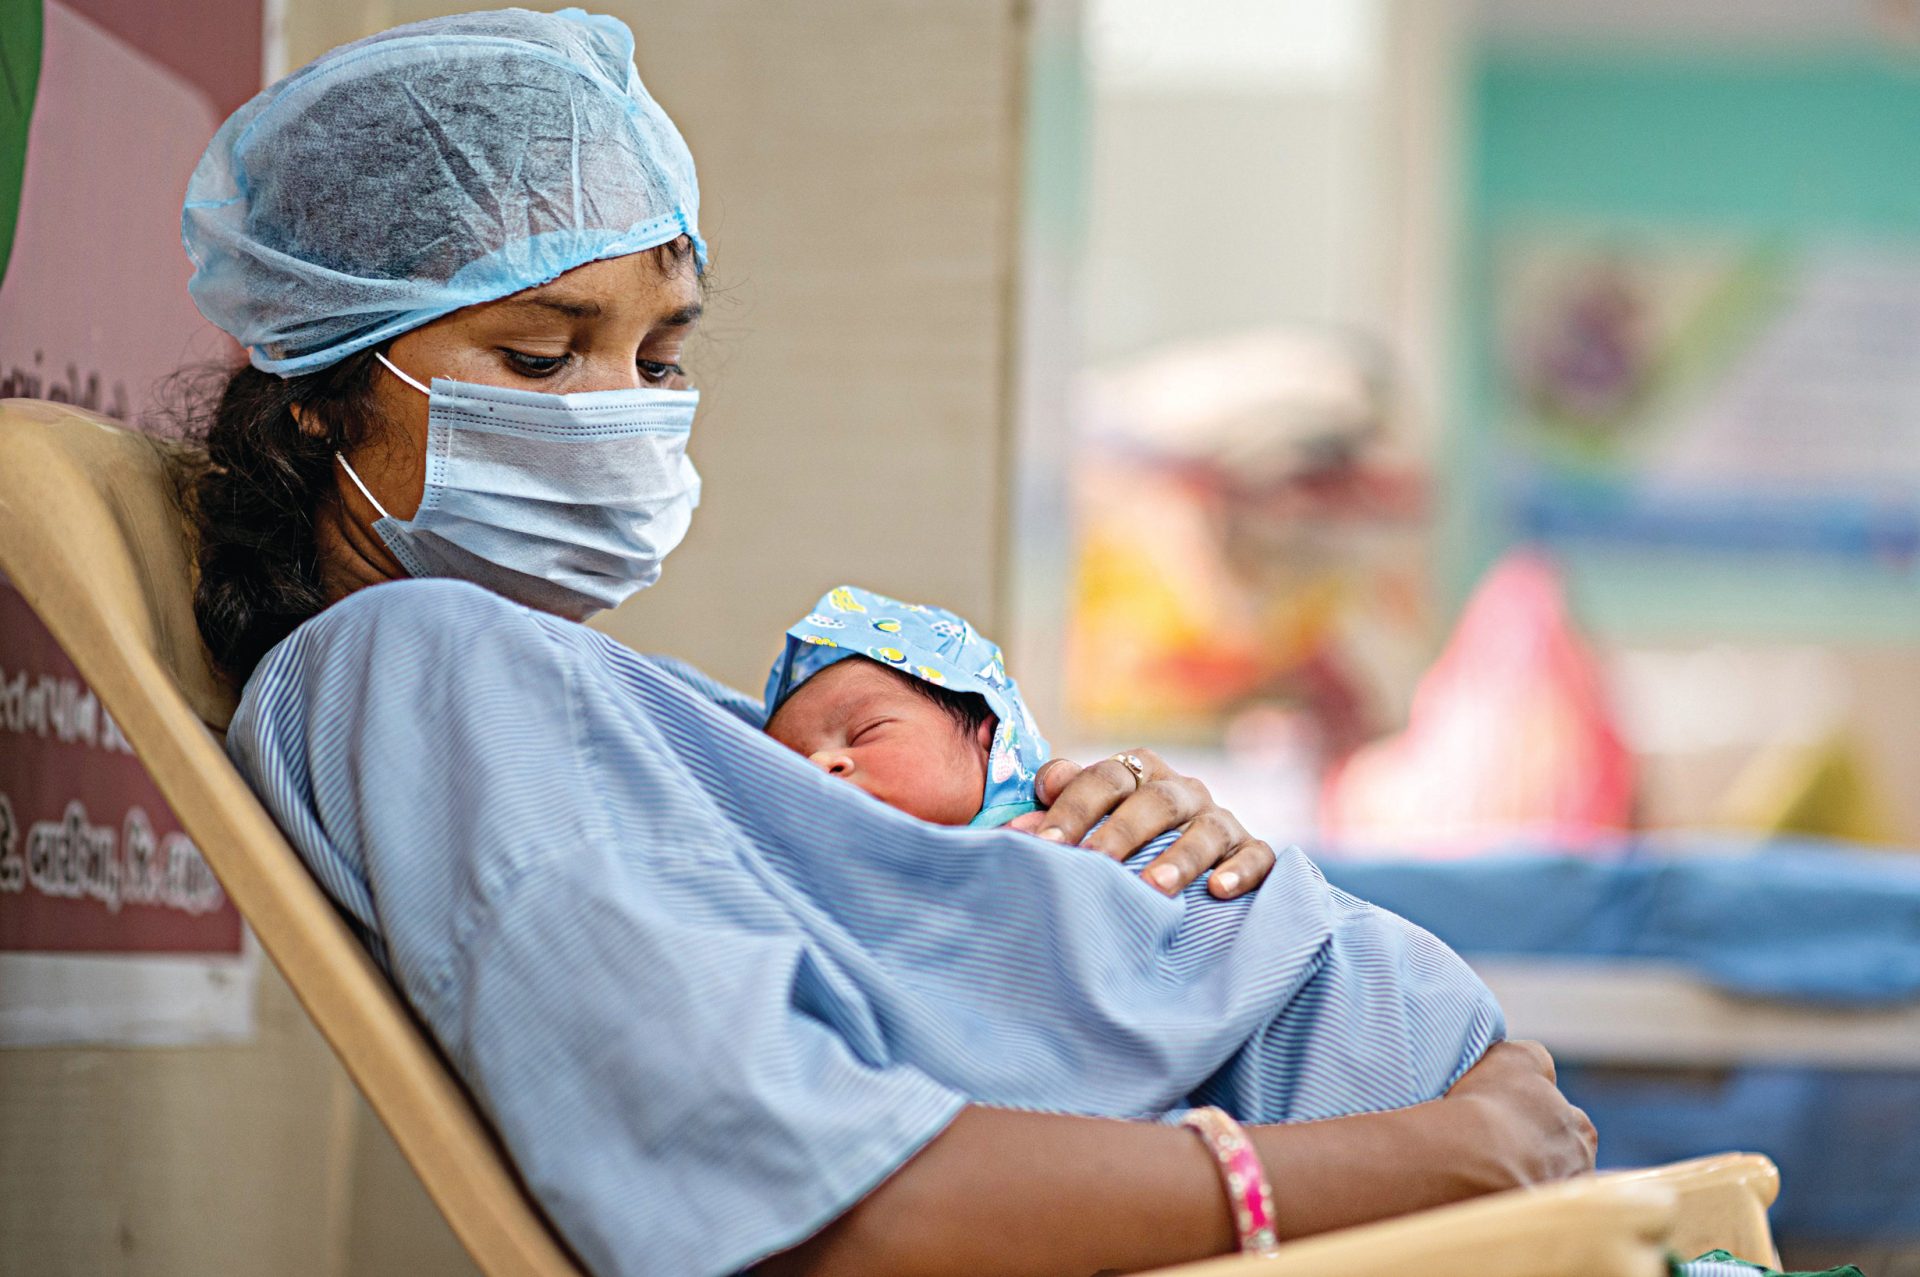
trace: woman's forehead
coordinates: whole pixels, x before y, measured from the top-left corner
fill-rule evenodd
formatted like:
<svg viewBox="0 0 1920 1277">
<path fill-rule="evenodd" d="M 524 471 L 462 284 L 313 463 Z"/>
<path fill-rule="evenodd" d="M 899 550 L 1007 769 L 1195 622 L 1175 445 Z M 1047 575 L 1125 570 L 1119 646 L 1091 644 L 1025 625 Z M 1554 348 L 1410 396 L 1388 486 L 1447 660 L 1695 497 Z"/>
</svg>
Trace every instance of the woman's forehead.
<svg viewBox="0 0 1920 1277">
<path fill-rule="evenodd" d="M 556 315 L 578 319 L 645 317 L 655 323 L 674 323 L 689 327 L 700 317 L 700 285 L 690 254 L 679 258 L 657 250 L 648 250 L 579 266 L 544 284 L 498 300 L 469 308 L 466 313 L 478 318 Z"/>
</svg>

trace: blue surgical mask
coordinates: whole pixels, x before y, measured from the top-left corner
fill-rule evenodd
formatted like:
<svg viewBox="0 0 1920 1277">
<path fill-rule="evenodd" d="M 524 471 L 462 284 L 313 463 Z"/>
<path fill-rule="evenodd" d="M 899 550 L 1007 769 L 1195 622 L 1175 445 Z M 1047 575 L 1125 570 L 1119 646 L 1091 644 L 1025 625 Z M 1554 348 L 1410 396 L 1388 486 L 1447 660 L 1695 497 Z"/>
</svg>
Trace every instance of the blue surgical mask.
<svg viewBox="0 0 1920 1277">
<path fill-rule="evenodd" d="M 408 521 L 391 517 L 341 455 L 341 466 L 381 516 L 371 527 L 411 576 L 466 579 L 527 605 L 576 619 L 616 605 L 658 579 L 662 561 L 683 539 L 700 496 L 700 477 L 685 452 L 698 399 L 697 391 L 643 388 L 558 395 L 435 378 L 430 389 L 376 354 L 389 371 L 429 397 L 426 479 L 419 509 Z"/>
</svg>

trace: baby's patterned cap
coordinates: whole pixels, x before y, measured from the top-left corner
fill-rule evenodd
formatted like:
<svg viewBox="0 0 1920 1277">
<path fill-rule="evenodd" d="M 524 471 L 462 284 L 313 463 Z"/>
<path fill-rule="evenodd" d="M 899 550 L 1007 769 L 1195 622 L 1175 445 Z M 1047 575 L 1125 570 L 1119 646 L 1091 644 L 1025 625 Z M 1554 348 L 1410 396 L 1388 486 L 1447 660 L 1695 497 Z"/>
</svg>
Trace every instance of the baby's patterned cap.
<svg viewBox="0 0 1920 1277">
<path fill-rule="evenodd" d="M 787 630 L 784 651 L 771 670 L 764 699 L 769 717 L 801 684 L 828 666 L 851 656 L 864 656 L 910 676 L 950 690 L 983 696 L 998 720 L 990 751 L 982 814 L 1004 807 L 1033 804 L 1036 770 L 1048 759 L 1048 748 L 1006 668 L 1000 646 L 980 635 L 966 620 L 943 608 L 904 602 L 853 586 L 840 586 L 822 597 L 811 612 Z"/>
</svg>

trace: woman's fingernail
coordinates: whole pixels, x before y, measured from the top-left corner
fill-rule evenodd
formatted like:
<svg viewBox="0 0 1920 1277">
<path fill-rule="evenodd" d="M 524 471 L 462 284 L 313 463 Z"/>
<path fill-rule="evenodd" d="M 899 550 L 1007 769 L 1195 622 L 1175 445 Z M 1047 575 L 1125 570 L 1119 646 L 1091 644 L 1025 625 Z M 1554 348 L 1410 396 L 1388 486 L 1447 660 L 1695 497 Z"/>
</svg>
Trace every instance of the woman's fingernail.
<svg viewBox="0 0 1920 1277">
<path fill-rule="evenodd" d="M 1159 865 L 1148 871 L 1151 878 L 1164 892 L 1173 890 L 1178 881 L 1178 869 L 1171 865 Z"/>
<path fill-rule="evenodd" d="M 1054 842 L 1065 842 L 1065 835 L 1058 827 L 1047 827 L 1039 831 L 1038 836 L 1043 839 Z"/>
<path fill-rule="evenodd" d="M 1230 893 L 1238 887 L 1241 881 L 1239 873 L 1233 871 L 1222 871 L 1213 875 L 1213 881 L 1223 892 Z"/>
</svg>

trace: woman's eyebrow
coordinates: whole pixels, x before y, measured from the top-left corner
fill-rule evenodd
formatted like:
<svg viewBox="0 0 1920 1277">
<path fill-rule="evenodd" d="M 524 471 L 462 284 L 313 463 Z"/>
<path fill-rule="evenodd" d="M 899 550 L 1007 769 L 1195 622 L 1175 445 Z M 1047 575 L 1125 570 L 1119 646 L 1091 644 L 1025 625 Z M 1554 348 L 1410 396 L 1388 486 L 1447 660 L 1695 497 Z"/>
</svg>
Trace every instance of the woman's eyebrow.
<svg viewBox="0 0 1920 1277">
<path fill-rule="evenodd" d="M 579 298 L 559 295 L 555 296 L 531 296 L 509 300 L 501 304 L 504 309 L 526 308 L 531 307 L 555 311 L 573 318 L 595 318 L 603 314 L 604 309 L 599 302 L 590 298 Z"/>
<path fill-rule="evenodd" d="M 512 299 L 502 303 L 502 309 L 518 309 L 535 308 L 556 312 L 572 318 L 600 318 L 606 311 L 601 302 L 590 297 L 580 297 L 561 294 L 544 296 L 536 295 Z M 702 315 L 704 308 L 702 303 L 695 301 L 672 312 L 658 321 L 658 327 L 684 327 L 693 325 Z"/>
</svg>

